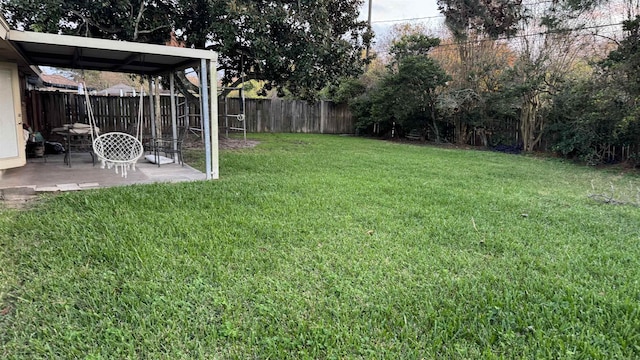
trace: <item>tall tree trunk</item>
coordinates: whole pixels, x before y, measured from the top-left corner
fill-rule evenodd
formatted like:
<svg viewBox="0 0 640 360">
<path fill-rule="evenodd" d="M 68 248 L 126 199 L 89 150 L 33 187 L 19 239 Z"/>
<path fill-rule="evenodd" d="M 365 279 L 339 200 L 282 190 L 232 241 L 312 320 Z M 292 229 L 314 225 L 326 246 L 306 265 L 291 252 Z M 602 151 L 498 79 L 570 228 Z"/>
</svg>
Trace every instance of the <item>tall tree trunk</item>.
<svg viewBox="0 0 640 360">
<path fill-rule="evenodd" d="M 468 143 L 470 135 L 469 130 L 469 128 L 468 124 L 464 123 L 461 118 L 460 116 L 459 118 L 459 127 L 457 139 L 457 143 L 460 145 L 465 145 Z"/>
<path fill-rule="evenodd" d="M 440 135 L 438 127 L 436 120 L 436 117 L 435 104 L 432 103 L 430 106 L 430 112 L 432 124 L 433 132 L 434 130 L 435 140 L 438 144 L 439 143 L 441 142 Z"/>
<path fill-rule="evenodd" d="M 470 135 L 469 132 L 469 126 L 462 119 L 462 115 L 456 112 L 454 122 L 454 135 L 455 137 L 454 142 L 459 145 L 466 145 L 469 140 Z"/>
<path fill-rule="evenodd" d="M 461 72 L 460 77 L 462 80 L 461 84 L 461 89 L 470 89 L 477 93 L 478 83 L 471 79 L 471 75 L 475 57 L 475 43 L 472 39 L 472 37 L 477 40 L 478 35 L 474 33 L 468 33 L 469 38 L 459 40 L 458 45 L 459 54 L 461 65 Z M 470 136 L 469 131 L 469 126 L 463 120 L 461 113 L 471 111 L 465 104 L 455 116 L 454 121 L 454 142 L 460 145 L 465 145 L 468 141 Z"/>
<path fill-rule="evenodd" d="M 523 150 L 527 152 L 533 151 L 535 147 L 539 142 L 541 138 L 543 128 L 543 124 L 540 118 L 539 120 L 540 100 L 540 96 L 539 92 L 532 90 L 524 95 L 523 98 L 520 125 L 523 144 Z"/>
</svg>

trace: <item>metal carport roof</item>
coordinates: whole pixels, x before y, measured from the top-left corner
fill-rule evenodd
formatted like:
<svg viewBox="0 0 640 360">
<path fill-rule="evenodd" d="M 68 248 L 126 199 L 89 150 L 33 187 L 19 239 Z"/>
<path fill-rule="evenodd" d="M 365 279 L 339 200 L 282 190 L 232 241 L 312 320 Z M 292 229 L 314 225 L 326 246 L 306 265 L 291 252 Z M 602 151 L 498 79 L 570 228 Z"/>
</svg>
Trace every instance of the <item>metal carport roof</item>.
<svg viewBox="0 0 640 360">
<path fill-rule="evenodd" d="M 212 51 L 179 47 L 90 38 L 74 36 L 11 30 L 7 35 L 7 39 L 24 58 L 32 64 L 80 69 L 155 75 L 199 65 L 201 59 L 217 61 L 217 54 Z"/>
</svg>

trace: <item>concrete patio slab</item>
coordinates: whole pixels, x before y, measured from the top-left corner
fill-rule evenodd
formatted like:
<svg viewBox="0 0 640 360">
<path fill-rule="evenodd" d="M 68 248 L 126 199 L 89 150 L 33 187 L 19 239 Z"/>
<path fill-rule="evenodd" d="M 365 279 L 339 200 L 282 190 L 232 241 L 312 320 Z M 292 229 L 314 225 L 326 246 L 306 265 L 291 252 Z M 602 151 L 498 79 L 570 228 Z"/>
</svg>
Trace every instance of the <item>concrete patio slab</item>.
<svg viewBox="0 0 640 360">
<path fill-rule="evenodd" d="M 102 169 L 99 163 L 94 166 L 90 154 L 86 153 L 72 153 L 73 160 L 71 168 L 64 163 L 64 155 L 48 155 L 46 159 L 41 158 L 29 159 L 28 163 L 23 167 L 6 170 L 0 178 L 0 190 L 12 188 L 30 188 L 38 192 L 63 191 L 76 191 L 86 189 L 163 182 L 178 182 L 206 180 L 205 174 L 187 165 L 181 166 L 177 164 L 167 164 L 159 167 L 142 159 L 136 165 L 136 170 L 130 170 L 126 178 L 116 173 L 114 169 Z"/>
</svg>

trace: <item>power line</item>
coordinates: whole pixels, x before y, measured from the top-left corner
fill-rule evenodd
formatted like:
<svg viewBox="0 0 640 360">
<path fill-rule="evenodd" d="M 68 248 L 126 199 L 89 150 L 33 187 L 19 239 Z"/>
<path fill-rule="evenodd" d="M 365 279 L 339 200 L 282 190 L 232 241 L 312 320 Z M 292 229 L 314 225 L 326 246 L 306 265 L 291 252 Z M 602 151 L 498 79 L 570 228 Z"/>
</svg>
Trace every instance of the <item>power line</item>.
<svg viewBox="0 0 640 360">
<path fill-rule="evenodd" d="M 436 16 L 421 17 L 411 18 L 398 19 L 386 20 L 382 20 L 372 21 L 372 23 L 384 23 L 401 22 L 405 22 L 422 20 L 433 19 L 441 18 L 445 18 L 445 16 L 443 15 L 438 15 Z"/>
<path fill-rule="evenodd" d="M 590 26 L 570 29 L 566 29 L 555 31 L 548 31 L 535 33 L 515 35 L 514 36 L 498 38 L 486 38 L 475 40 L 470 40 L 463 42 L 443 44 L 438 45 L 438 47 L 442 47 L 457 46 L 467 44 L 472 44 L 482 42 L 506 41 L 518 38 L 526 38 L 535 36 L 539 36 L 555 34 L 559 34 L 565 32 L 575 32 L 585 30 L 589 30 L 608 27 L 624 25 L 621 21 L 620 23 L 616 23 Z"/>
<path fill-rule="evenodd" d="M 440 15 L 422 17 L 406 18 L 397 19 L 381 20 L 371 21 L 371 23 L 382 23 L 405 22 L 409 22 L 414 21 L 434 19 L 445 18 L 445 15 L 440 14 Z M 537 1 L 526 3 L 520 4 L 523 6 L 532 6 L 545 4 L 555 2 L 552 0 L 540 0 L 542 1 Z"/>
</svg>

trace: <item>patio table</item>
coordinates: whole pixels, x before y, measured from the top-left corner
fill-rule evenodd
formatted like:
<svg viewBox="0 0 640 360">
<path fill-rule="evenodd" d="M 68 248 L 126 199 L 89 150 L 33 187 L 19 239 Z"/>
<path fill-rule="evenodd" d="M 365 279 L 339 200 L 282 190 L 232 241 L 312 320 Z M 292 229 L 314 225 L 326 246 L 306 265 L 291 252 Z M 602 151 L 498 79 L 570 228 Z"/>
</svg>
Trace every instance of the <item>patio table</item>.
<svg viewBox="0 0 640 360">
<path fill-rule="evenodd" d="M 91 156 L 93 165 L 95 165 L 95 156 L 93 150 L 91 131 L 91 126 L 87 124 L 77 123 L 73 124 L 67 124 L 62 127 L 54 129 L 51 131 L 63 137 L 65 142 L 65 155 L 64 162 L 71 168 L 71 152 L 88 152 Z M 99 135 L 99 128 L 95 127 L 94 130 L 94 136 Z"/>
</svg>

